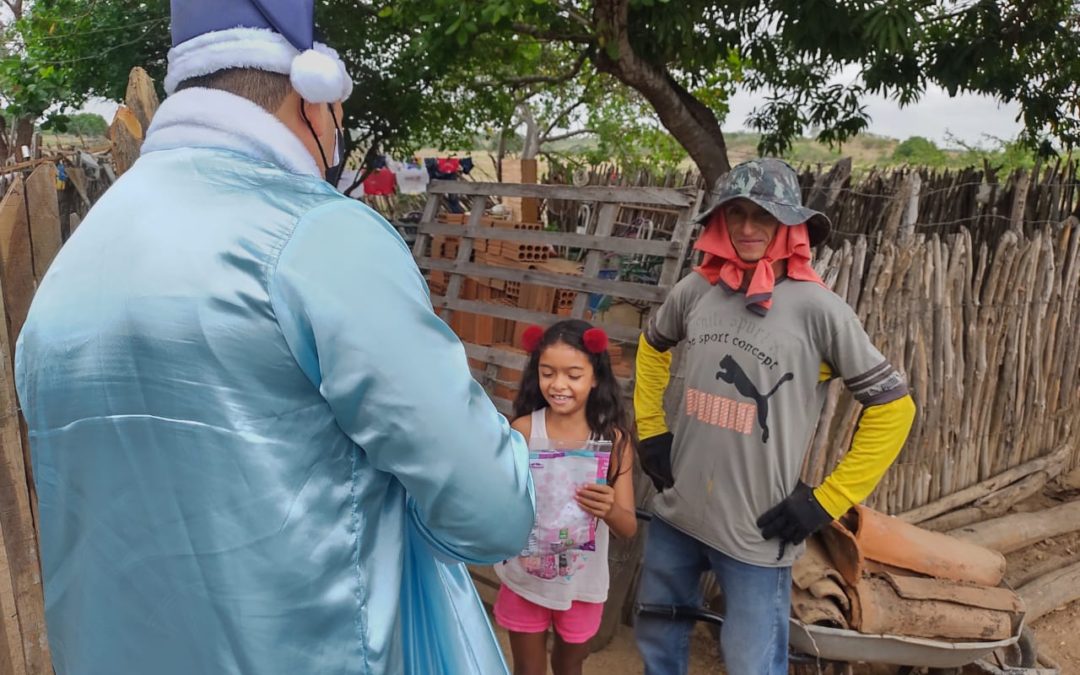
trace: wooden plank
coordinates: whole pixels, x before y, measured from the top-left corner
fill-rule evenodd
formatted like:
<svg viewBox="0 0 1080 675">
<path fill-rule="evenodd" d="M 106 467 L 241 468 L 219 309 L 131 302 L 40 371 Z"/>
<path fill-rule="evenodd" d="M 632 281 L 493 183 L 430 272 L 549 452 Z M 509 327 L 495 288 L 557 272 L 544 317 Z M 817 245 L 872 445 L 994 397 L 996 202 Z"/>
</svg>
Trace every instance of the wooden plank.
<svg viewBox="0 0 1080 675">
<path fill-rule="evenodd" d="M 419 258 L 427 254 L 427 248 L 430 237 L 423 229 L 425 225 L 429 225 L 435 220 L 438 210 L 440 199 L 439 195 L 432 193 L 428 196 L 421 218 L 421 222 L 418 228 L 418 233 L 413 248 L 413 254 L 414 258 Z"/>
<path fill-rule="evenodd" d="M 67 175 L 87 210 L 93 205 L 88 195 L 86 174 L 83 168 L 75 166 L 71 166 L 66 168 Z"/>
<path fill-rule="evenodd" d="M 431 299 L 433 307 L 485 315 L 506 319 L 530 323 L 543 324 L 549 322 L 554 318 L 552 314 L 526 310 L 515 307 L 480 301 L 465 300 L 443 296 L 433 295 Z M 641 332 L 639 328 L 617 324 L 593 322 L 596 326 L 604 329 L 612 339 L 627 342 L 636 342 Z"/>
<path fill-rule="evenodd" d="M 672 235 L 672 240 L 679 247 L 674 257 L 664 261 L 661 271 L 659 282 L 661 287 L 673 287 L 678 280 L 685 259 L 691 245 L 691 234 L 694 227 L 693 218 L 697 213 L 700 207 L 704 192 L 698 189 L 694 198 L 693 205 L 680 215 Z"/>
<path fill-rule="evenodd" d="M 46 164 L 37 168 L 26 180 L 26 197 L 32 253 L 33 270 L 36 282 L 40 284 L 48 268 L 62 245 L 61 226 L 58 199 L 56 188 L 56 169 L 54 165 Z"/>
<path fill-rule="evenodd" d="M 11 571 L 6 552 L 2 518 L 0 520 L 0 673 L 15 675 L 26 675 L 25 660 L 15 599 L 15 593 Z"/>
<path fill-rule="evenodd" d="M 669 288 L 640 283 L 591 278 L 582 276 L 557 274 L 532 269 L 503 267 L 430 258 L 421 258 L 415 261 L 419 267 L 478 278 L 489 278 L 528 283 L 557 288 L 564 288 L 591 293 L 601 293 L 629 299 L 662 302 L 667 295 Z M 448 290 L 447 297 L 454 297 Z M 584 296 L 578 295 L 578 301 Z"/>
<path fill-rule="evenodd" d="M 529 359 L 526 354 L 493 347 L 483 346 L 466 342 L 462 343 L 469 358 L 517 370 L 523 370 Z"/>
<path fill-rule="evenodd" d="M 682 191 L 669 188 L 588 186 L 582 187 L 559 185 L 474 182 L 433 180 L 428 185 L 428 192 L 432 194 L 450 194 L 510 197 L 534 197 L 544 199 L 566 200 L 618 204 L 632 204 L 684 208 L 691 205 L 693 197 Z"/>
<path fill-rule="evenodd" d="M 599 212 L 595 235 L 604 238 L 610 237 L 614 226 L 619 206 L 618 204 L 608 203 L 602 206 Z M 603 255 L 600 251 L 592 250 L 586 256 L 583 274 L 583 280 L 591 281 L 597 278 L 603 261 Z M 584 318 L 586 308 L 589 299 L 587 295 L 581 294 L 575 300 L 571 312 L 571 316 L 578 319 Z M 666 288 L 663 294 L 657 301 L 661 303 L 666 294 Z"/>
<path fill-rule="evenodd" d="M 474 241 L 470 239 L 465 239 L 460 242 L 457 255 L 454 262 L 459 267 L 471 265 L 470 261 L 472 256 Z M 446 297 L 455 299 L 460 297 L 464 278 L 463 272 L 452 273 L 447 286 Z M 469 218 L 468 226 L 477 228 L 484 215 L 483 198 L 480 198 L 479 204 L 475 204 Z M 453 308 L 448 307 L 448 311 L 444 312 L 442 319 L 449 322 L 453 315 Z"/>
<path fill-rule="evenodd" d="M 37 541 L 29 492 L 11 358 L 14 342 L 6 331 L 0 330 L 0 525 L 15 598 L 15 606 L 21 633 L 25 666 L 27 674 L 50 673 L 52 668 L 47 645 L 42 586 Z M 0 313 L 6 309 L 0 304 Z M 0 293 L 1 304 L 4 293 Z"/>
<path fill-rule="evenodd" d="M 14 344 L 26 318 L 35 288 L 34 281 L 31 244 L 25 199 L 25 186 L 21 177 L 16 177 L 0 204 L 0 279 L 2 283 L 3 301 L 6 307 L 7 326 L 11 344 Z"/>
<path fill-rule="evenodd" d="M 680 247 L 679 241 L 658 241 L 642 240 L 619 237 L 606 237 L 539 230 L 523 230 L 504 228 L 495 228 L 483 226 L 475 228 L 443 223 L 421 223 L 418 231 L 429 235 L 470 237 L 491 240 L 530 243 L 543 245 L 560 246 L 597 250 L 630 255 L 649 255 L 675 258 L 679 253 Z"/>
</svg>

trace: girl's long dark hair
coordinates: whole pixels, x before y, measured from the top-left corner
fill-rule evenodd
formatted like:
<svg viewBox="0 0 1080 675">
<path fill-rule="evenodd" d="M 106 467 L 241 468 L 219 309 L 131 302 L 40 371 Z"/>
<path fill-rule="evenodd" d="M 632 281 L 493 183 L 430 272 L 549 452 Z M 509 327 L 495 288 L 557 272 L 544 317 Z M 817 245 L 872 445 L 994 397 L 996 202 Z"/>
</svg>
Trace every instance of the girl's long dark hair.
<svg viewBox="0 0 1080 675">
<path fill-rule="evenodd" d="M 614 484 L 615 479 L 624 472 L 620 466 L 623 447 L 629 447 L 632 453 L 634 446 L 634 432 L 629 422 L 607 350 L 597 354 L 590 352 L 584 345 L 584 333 L 592 327 L 586 320 L 570 319 L 553 324 L 544 333 L 537 348 L 530 354 L 514 404 L 514 418 L 519 418 L 548 406 L 540 388 L 538 371 L 540 355 L 549 346 L 559 343 L 565 344 L 583 353 L 589 360 L 593 368 L 596 385 L 590 392 L 585 409 L 586 418 L 590 429 L 596 437 L 612 441 L 613 445 L 608 480 L 608 484 Z M 614 445 L 617 438 L 622 438 L 619 446 Z"/>
</svg>

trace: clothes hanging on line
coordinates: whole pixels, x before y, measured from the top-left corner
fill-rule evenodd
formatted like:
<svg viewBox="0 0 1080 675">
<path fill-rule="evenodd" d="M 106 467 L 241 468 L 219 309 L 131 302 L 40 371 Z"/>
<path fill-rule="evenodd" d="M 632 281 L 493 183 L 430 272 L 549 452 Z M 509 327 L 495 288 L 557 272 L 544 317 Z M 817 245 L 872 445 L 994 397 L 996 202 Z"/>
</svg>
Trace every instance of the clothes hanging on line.
<svg viewBox="0 0 1080 675">
<path fill-rule="evenodd" d="M 384 166 L 383 167 L 373 171 L 367 176 L 363 182 L 364 194 L 368 196 L 385 196 L 394 194 L 396 179 L 394 174 L 388 167 Z"/>
<path fill-rule="evenodd" d="M 421 194 L 426 191 L 429 180 L 429 173 L 425 168 L 414 162 L 399 162 L 390 160 L 387 165 L 395 175 L 398 191 L 403 194 Z"/>
</svg>

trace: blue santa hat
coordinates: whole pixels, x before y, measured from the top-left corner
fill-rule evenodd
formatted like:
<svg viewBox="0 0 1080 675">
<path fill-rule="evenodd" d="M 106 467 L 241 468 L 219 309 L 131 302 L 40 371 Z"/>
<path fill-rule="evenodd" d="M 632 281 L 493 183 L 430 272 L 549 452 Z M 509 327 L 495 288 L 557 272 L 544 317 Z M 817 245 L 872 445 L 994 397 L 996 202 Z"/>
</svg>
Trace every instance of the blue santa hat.
<svg viewBox="0 0 1080 675">
<path fill-rule="evenodd" d="M 313 103 L 330 103 L 346 99 L 352 91 L 352 81 L 336 51 L 315 40 L 314 15 L 314 0 L 171 0 L 171 21 L 172 47 L 168 54 L 168 68 L 164 83 L 166 92 L 171 95 L 182 81 L 230 68 L 248 68 L 289 75 L 293 87 L 303 99 Z"/>
</svg>

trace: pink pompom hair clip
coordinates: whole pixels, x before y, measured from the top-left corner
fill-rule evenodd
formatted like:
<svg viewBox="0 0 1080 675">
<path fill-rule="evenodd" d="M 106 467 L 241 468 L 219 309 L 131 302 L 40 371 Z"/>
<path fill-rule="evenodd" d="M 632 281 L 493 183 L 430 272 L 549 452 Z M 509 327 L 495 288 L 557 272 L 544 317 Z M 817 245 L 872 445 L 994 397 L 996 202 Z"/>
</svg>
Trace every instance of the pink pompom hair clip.
<svg viewBox="0 0 1080 675">
<path fill-rule="evenodd" d="M 600 355 L 608 349 L 610 341 L 605 331 L 599 328 L 594 327 L 586 330 L 582 336 L 583 345 L 588 352 L 595 355 Z M 539 325 L 530 325 L 523 332 L 520 341 L 521 347 L 529 353 L 535 352 L 539 347 L 546 331 Z"/>
</svg>

